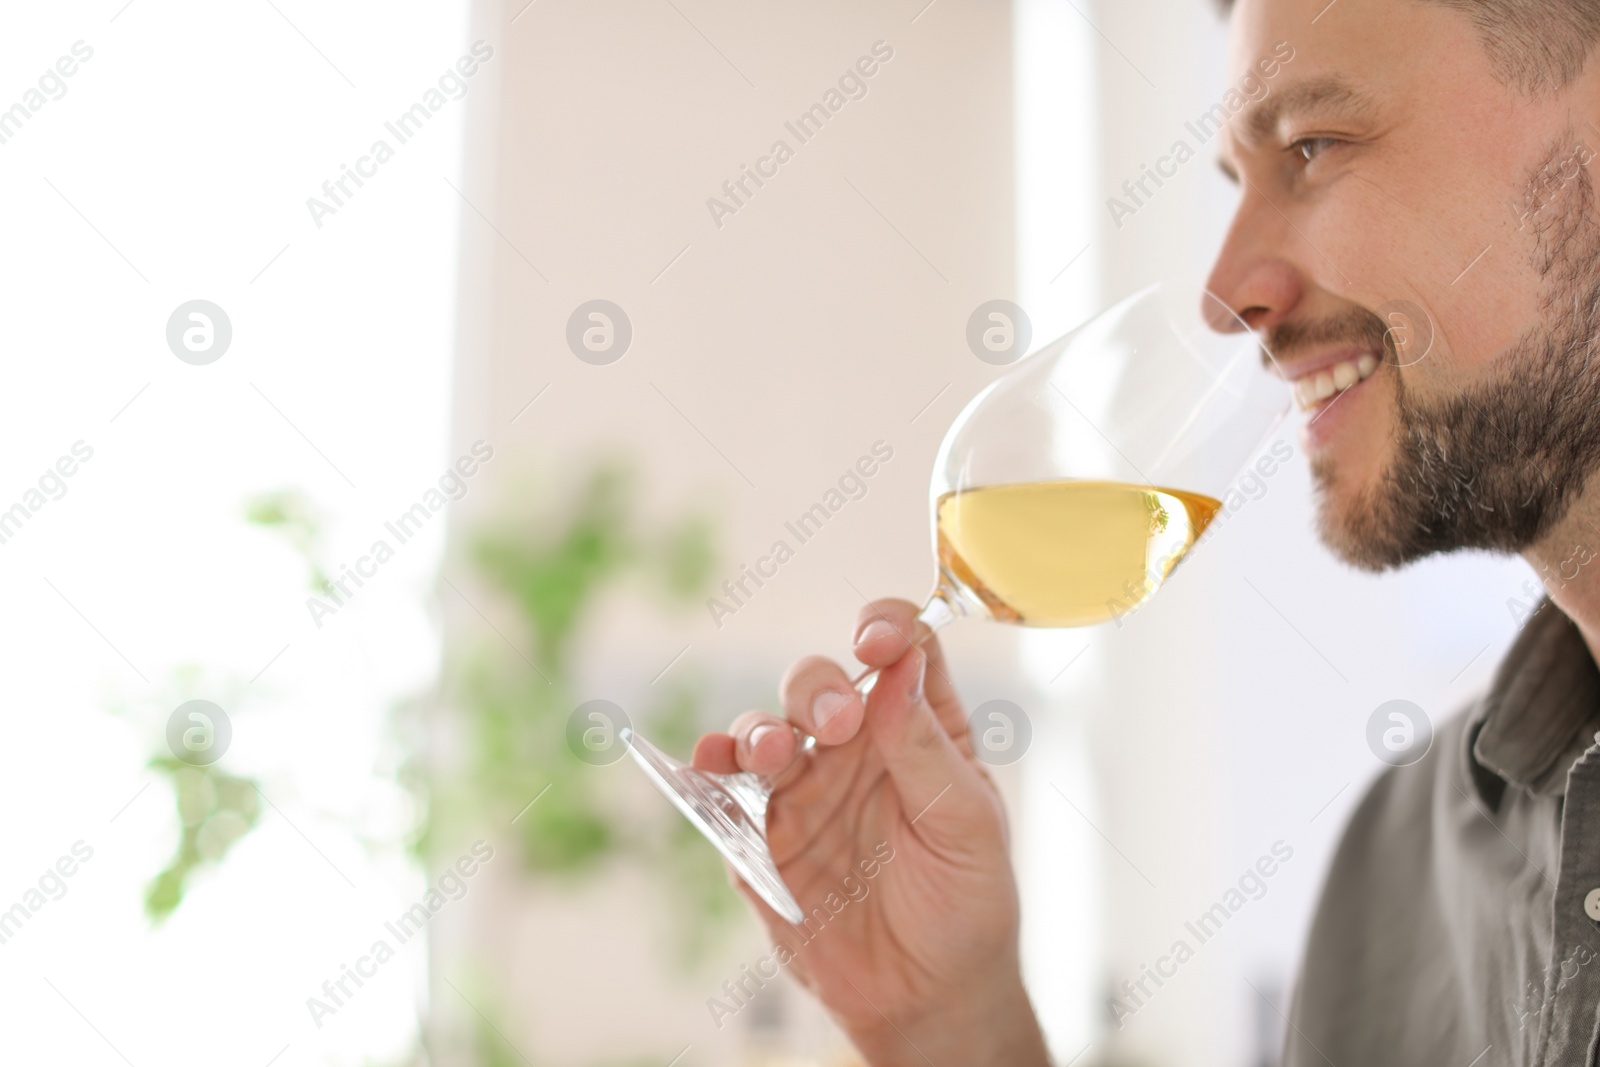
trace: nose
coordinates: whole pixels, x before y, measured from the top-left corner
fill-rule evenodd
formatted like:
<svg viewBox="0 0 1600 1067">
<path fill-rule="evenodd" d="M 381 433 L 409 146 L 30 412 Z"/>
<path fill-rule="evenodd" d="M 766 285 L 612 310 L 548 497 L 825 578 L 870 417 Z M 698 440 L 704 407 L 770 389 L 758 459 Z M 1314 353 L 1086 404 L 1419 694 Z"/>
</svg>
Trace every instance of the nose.
<svg viewBox="0 0 1600 1067">
<path fill-rule="evenodd" d="M 1286 238 L 1292 235 L 1286 219 L 1259 194 L 1248 186 L 1209 276 L 1201 310 L 1209 326 L 1222 334 L 1248 329 L 1264 332 L 1289 317 L 1305 294 L 1306 285 L 1303 274 L 1289 257 L 1291 248 Z"/>
</svg>

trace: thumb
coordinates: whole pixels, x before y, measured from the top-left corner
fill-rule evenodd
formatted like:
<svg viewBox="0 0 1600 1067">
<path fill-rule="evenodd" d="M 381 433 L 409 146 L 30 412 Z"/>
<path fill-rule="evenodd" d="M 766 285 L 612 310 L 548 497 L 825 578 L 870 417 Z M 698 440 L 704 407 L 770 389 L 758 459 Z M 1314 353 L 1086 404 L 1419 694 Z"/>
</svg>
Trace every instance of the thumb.
<svg viewBox="0 0 1600 1067">
<path fill-rule="evenodd" d="M 913 647 L 899 660 L 882 671 L 868 698 L 866 719 L 872 737 L 900 799 L 905 818 L 925 840 L 961 851 L 972 851 L 993 827 L 995 802 L 981 772 L 951 738 L 928 701 L 922 687 L 927 658 L 921 647 Z"/>
</svg>

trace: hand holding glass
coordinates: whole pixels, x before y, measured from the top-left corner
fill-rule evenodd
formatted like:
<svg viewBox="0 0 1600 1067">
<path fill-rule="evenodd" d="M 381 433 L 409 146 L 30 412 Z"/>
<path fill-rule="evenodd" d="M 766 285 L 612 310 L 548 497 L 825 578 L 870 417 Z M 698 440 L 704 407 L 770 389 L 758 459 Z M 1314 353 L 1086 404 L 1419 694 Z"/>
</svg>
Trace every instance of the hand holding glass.
<svg viewBox="0 0 1600 1067">
<path fill-rule="evenodd" d="M 1141 290 L 1019 362 L 970 401 L 948 430 L 938 453 L 929 496 L 937 570 L 935 586 L 917 618 L 932 632 L 961 616 L 974 615 L 1027 626 L 1072 627 L 1101 623 L 1138 608 L 1161 587 L 1218 513 L 1225 490 L 1289 409 L 1289 391 L 1255 335 L 1214 296 L 1160 283 Z M 672 803 L 693 822 L 767 904 L 792 924 L 805 917 L 772 860 L 765 837 L 770 783 L 754 773 L 715 775 L 686 766 L 631 732 L 623 738 L 634 758 Z M 878 676 L 869 670 L 854 680 L 864 697 Z"/>
</svg>

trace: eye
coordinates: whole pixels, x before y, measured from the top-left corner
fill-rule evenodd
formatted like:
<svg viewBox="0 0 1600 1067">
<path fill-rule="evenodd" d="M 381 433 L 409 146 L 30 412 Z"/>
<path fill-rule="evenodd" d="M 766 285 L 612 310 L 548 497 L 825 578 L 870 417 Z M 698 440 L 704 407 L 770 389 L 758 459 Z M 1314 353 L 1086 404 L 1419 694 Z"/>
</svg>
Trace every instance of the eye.
<svg viewBox="0 0 1600 1067">
<path fill-rule="evenodd" d="M 1290 150 L 1299 154 L 1306 163 L 1310 163 L 1327 148 L 1337 143 L 1336 139 L 1328 137 L 1310 137 L 1297 140 L 1290 145 Z"/>
</svg>

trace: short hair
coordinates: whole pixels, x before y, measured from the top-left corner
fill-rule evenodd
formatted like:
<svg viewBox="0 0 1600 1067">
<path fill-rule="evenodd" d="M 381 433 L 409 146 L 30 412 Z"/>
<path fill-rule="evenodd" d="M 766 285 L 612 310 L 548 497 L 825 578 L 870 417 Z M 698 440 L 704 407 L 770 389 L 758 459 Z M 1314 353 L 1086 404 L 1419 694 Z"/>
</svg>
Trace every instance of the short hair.
<svg viewBox="0 0 1600 1067">
<path fill-rule="evenodd" d="M 1600 37 L 1600 0 L 1426 0 L 1467 15 L 1476 27 L 1498 77 L 1508 86 L 1532 95 L 1565 87 L 1582 71 L 1595 41 Z M 1216 0 L 1225 15 L 1233 6 L 1233 0 Z"/>
</svg>

